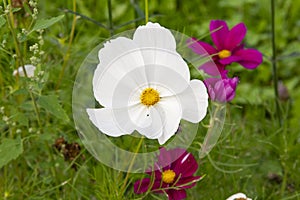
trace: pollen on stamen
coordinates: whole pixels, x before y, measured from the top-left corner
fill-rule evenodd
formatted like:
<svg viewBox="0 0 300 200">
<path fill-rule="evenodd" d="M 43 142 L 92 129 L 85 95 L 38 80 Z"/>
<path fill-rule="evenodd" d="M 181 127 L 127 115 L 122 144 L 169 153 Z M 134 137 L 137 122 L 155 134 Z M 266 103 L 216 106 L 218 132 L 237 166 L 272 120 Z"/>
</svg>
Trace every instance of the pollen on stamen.
<svg viewBox="0 0 300 200">
<path fill-rule="evenodd" d="M 158 91 L 152 88 L 147 88 L 143 90 L 140 96 L 140 99 L 141 103 L 147 106 L 151 106 L 157 103 L 160 99 L 160 97 Z"/>
<path fill-rule="evenodd" d="M 229 50 L 223 49 L 225 50 L 221 50 L 218 54 L 219 58 L 222 59 L 226 58 L 231 56 L 231 52 Z"/>
<path fill-rule="evenodd" d="M 162 178 L 163 182 L 168 183 L 168 184 L 173 182 L 175 178 L 176 175 L 174 171 L 169 169 L 170 170 L 166 170 L 162 172 Z"/>
</svg>

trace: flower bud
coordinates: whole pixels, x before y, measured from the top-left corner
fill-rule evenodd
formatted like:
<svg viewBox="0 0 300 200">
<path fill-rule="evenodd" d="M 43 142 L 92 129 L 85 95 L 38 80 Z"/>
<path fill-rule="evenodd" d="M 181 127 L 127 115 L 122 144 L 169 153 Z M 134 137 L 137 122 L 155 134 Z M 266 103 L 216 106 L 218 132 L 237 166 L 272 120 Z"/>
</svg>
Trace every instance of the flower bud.
<svg viewBox="0 0 300 200">
<path fill-rule="evenodd" d="M 204 82 L 206 86 L 211 100 L 213 101 L 224 102 L 228 102 L 232 100 L 235 96 L 235 91 L 239 80 L 238 77 L 230 78 L 224 77 L 226 78 L 208 78 L 204 80 Z"/>
</svg>

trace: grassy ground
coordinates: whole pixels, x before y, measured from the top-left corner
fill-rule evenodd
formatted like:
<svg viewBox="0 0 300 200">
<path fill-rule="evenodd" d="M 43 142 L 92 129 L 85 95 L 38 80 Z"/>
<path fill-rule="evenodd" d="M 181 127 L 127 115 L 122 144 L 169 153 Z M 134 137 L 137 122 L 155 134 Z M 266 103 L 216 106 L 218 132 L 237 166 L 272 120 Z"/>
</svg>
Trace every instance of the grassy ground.
<svg viewBox="0 0 300 200">
<path fill-rule="evenodd" d="M 130 1 L 112 0 L 110 6 L 106 0 L 40 1 L 36 5 L 14 0 L 3 0 L 0 4 L 2 8 L 0 22 L 0 72 L 1 111 L 0 130 L 0 199 L 161 199 L 165 196 L 149 194 L 145 196 L 133 194 L 133 182 L 141 177 L 141 174 L 132 174 L 126 179 L 126 173 L 111 169 L 97 161 L 85 148 L 78 137 L 72 118 L 72 91 L 76 73 L 87 54 L 97 45 L 114 34 L 134 28 L 144 22 L 144 1 Z M 275 6 L 275 23 L 277 63 L 279 81 L 288 88 L 288 93 L 279 92 L 279 112 L 276 112 L 272 67 L 271 62 L 272 53 L 271 42 L 271 20 L 270 1 L 247 0 L 241 1 L 237 0 L 161 1 L 149 1 L 150 21 L 155 21 L 166 27 L 198 38 L 207 34 L 210 19 L 225 19 L 231 27 L 239 22 L 244 22 L 247 27 L 246 45 L 260 50 L 264 55 L 264 63 L 254 71 L 248 71 L 236 66 L 231 73 L 241 78 L 235 100 L 227 104 L 226 122 L 220 140 L 210 154 L 199 161 L 199 168 L 197 175 L 207 175 L 196 186 L 188 191 L 188 199 L 224 199 L 234 193 L 243 192 L 254 199 L 274 200 L 281 199 L 300 199 L 300 133 L 299 124 L 300 120 L 299 59 L 300 2 L 293 0 L 277 0 Z M 13 69 L 28 63 L 35 64 L 38 68 L 35 77 L 31 79 L 12 77 Z M 197 157 L 197 146 L 195 141 L 189 150 Z M 203 137 L 200 130 L 196 140 L 200 141 Z M 63 137 L 65 141 L 56 140 Z M 203 39 L 209 41 L 209 36 Z"/>
</svg>

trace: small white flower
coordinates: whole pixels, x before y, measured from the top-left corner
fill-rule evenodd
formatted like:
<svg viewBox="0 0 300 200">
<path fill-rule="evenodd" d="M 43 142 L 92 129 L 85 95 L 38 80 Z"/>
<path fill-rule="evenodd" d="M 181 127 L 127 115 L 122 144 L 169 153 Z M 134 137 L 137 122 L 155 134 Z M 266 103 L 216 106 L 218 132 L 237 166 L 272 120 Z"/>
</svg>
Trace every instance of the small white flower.
<svg viewBox="0 0 300 200">
<path fill-rule="evenodd" d="M 2 118 L 2 119 L 4 122 L 8 122 L 9 120 L 9 118 L 8 117 L 4 115 Z"/>
<path fill-rule="evenodd" d="M 226 200 L 253 200 L 250 198 L 246 198 L 248 197 L 244 194 L 242 193 L 239 193 L 235 194 L 227 198 Z"/>
<path fill-rule="evenodd" d="M 3 105 L 0 109 L 0 113 L 3 114 L 4 114 L 5 108 Z"/>
<path fill-rule="evenodd" d="M 31 126 L 28 130 L 29 133 L 33 133 L 33 128 Z"/>
<path fill-rule="evenodd" d="M 177 53 L 175 38 L 169 30 L 156 23 L 149 22 L 147 25 L 138 27 L 134 34 L 132 39 L 121 37 L 106 42 L 98 54 L 100 62 L 95 70 L 93 80 L 93 88 L 95 99 L 105 108 L 95 109 L 86 109 L 90 119 L 98 129 L 109 136 L 118 137 L 122 135 L 130 134 L 135 130 L 149 139 L 158 139 L 160 144 L 164 144 L 168 139 L 174 135 L 178 128 L 181 119 L 196 123 L 202 120 L 206 115 L 208 103 L 208 96 L 205 85 L 199 80 L 190 80 L 190 75 L 188 66 L 181 56 Z"/>
<path fill-rule="evenodd" d="M 28 77 L 32 77 L 34 76 L 34 72 L 36 68 L 35 66 L 31 65 L 25 65 L 24 67 L 26 71 Z M 25 77 L 25 74 L 23 70 L 23 67 L 20 67 L 16 70 L 14 70 L 13 74 L 15 77 L 18 73 L 19 75 L 20 76 Z"/>
</svg>

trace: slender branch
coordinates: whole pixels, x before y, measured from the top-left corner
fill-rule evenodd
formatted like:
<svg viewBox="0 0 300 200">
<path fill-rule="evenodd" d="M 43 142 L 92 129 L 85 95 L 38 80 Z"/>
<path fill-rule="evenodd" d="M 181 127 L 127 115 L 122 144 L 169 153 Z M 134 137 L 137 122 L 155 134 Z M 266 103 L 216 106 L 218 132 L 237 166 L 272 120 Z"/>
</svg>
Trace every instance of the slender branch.
<svg viewBox="0 0 300 200">
<path fill-rule="evenodd" d="M 271 0 L 271 28 L 272 46 L 272 57 L 271 64 L 272 62 L 273 79 L 274 89 L 275 99 L 276 109 L 276 113 L 278 120 L 279 125 L 281 128 L 282 124 L 282 118 L 280 110 L 278 94 L 278 81 L 277 68 L 277 64 L 276 60 L 277 60 L 276 48 L 276 44 L 275 37 L 276 39 L 275 30 L 275 0 Z"/>
<path fill-rule="evenodd" d="M 56 91 L 60 86 L 61 82 L 64 75 L 65 70 L 67 66 L 70 56 L 70 51 L 71 47 L 74 37 L 75 29 L 76 25 L 77 17 L 75 14 L 73 17 L 72 26 L 70 34 L 70 37 L 68 45 L 67 51 L 63 59 L 63 63 L 62 67 L 58 80 L 56 87 Z M 76 0 L 74 0 L 72 1 L 73 5 L 73 11 L 76 12 Z"/>
<path fill-rule="evenodd" d="M 107 1 L 108 7 L 108 16 L 109 24 L 108 28 L 109 26 L 110 36 L 112 36 L 114 35 L 114 30 L 112 18 L 112 11 L 111 0 L 109 0 Z"/>
<path fill-rule="evenodd" d="M 148 0 L 145 0 L 145 22 L 147 25 L 149 17 L 148 4 Z"/>
<path fill-rule="evenodd" d="M 135 161 L 137 155 L 139 150 L 140 150 L 142 144 L 144 139 L 144 137 L 142 137 L 139 142 L 134 155 L 133 156 L 133 157 L 128 168 L 128 169 L 123 185 L 121 189 L 121 193 L 119 194 L 123 194 L 125 190 L 126 186 L 130 173 L 131 170 Z"/>
<path fill-rule="evenodd" d="M 108 30 L 108 28 L 103 24 L 95 20 L 80 13 L 69 9 L 59 9 L 62 11 L 66 13 L 70 13 L 76 15 L 76 16 L 80 16 L 82 19 L 87 20 L 95 24 L 100 27 L 105 29 Z"/>
</svg>

